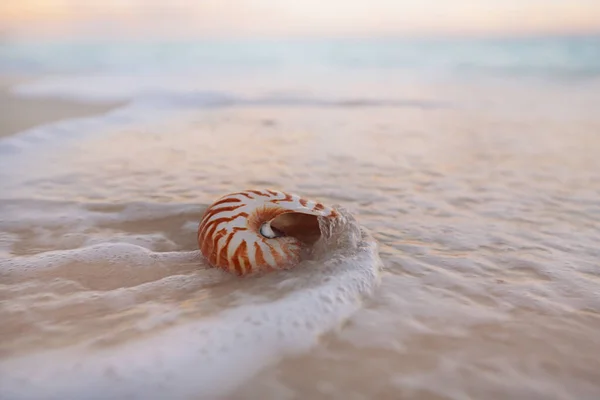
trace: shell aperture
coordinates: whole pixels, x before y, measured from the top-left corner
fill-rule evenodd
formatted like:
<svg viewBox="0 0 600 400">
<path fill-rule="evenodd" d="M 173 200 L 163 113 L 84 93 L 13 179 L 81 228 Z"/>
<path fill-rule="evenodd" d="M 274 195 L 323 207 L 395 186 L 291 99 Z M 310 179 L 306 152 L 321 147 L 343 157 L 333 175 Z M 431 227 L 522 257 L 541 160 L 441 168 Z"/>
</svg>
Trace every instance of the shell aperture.
<svg viewBox="0 0 600 400">
<path fill-rule="evenodd" d="M 198 242 L 201 252 L 212 267 L 220 268 L 237 275 L 244 275 L 255 272 L 280 270 L 293 267 L 300 262 L 302 250 L 316 241 L 320 236 L 318 217 L 336 218 L 339 214 L 336 210 L 315 201 L 305 199 L 297 195 L 273 190 L 247 190 L 222 196 L 205 210 L 198 229 Z"/>
</svg>

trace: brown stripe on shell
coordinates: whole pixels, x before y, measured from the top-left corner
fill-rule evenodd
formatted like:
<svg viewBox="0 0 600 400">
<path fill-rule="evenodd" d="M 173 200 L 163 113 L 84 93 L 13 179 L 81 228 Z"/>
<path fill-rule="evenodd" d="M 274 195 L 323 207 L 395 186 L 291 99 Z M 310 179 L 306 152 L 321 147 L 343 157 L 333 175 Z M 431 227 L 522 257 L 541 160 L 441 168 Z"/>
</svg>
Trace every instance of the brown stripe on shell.
<svg viewBox="0 0 600 400">
<path fill-rule="evenodd" d="M 203 220 L 207 220 L 206 221 L 216 214 L 223 212 L 228 212 L 233 211 L 239 208 L 245 206 L 242 204 L 238 205 L 230 206 L 209 210 L 203 217 Z"/>
<path fill-rule="evenodd" d="M 325 208 L 321 203 L 317 203 L 313 208 L 313 210 L 318 211 L 320 211 L 324 209 Z"/>
<path fill-rule="evenodd" d="M 242 276 L 248 272 L 252 272 L 253 270 L 252 266 L 250 264 L 249 266 L 249 261 L 246 256 L 245 258 L 242 254 L 242 256 L 236 258 L 236 259 L 239 263 L 240 267 L 239 267 L 242 272 Z"/>
<path fill-rule="evenodd" d="M 248 213 L 244 212 L 242 212 L 230 217 L 223 217 L 219 218 L 209 221 L 206 218 L 203 222 L 203 227 L 201 224 L 200 231 L 202 236 L 206 236 L 206 232 L 210 226 L 212 226 L 215 224 L 219 225 L 218 224 L 222 222 L 228 222 L 240 217 L 248 217 Z"/>
<path fill-rule="evenodd" d="M 211 254 L 215 254 L 215 262 L 216 264 L 220 264 L 220 260 L 222 255 L 220 250 L 219 252 L 218 241 L 227 234 L 227 230 L 224 228 L 220 230 L 211 238 L 212 240 Z"/>
<path fill-rule="evenodd" d="M 212 256 L 213 246 L 214 248 L 213 242 L 214 238 L 212 238 L 212 233 L 216 230 L 216 225 L 211 233 L 211 236 L 207 237 L 211 239 L 209 240 L 205 240 L 205 236 L 201 235 L 200 236 L 200 240 L 202 240 L 201 251 L 205 254 L 211 254 Z"/>
<path fill-rule="evenodd" d="M 224 244 L 219 252 L 219 260 L 217 261 L 225 260 L 226 264 L 229 263 L 230 259 L 229 260 L 228 253 L 229 245 L 235 234 L 235 232 L 231 231 L 233 232 L 230 232 L 226 239 Z M 219 238 L 214 237 L 216 238 L 213 241 L 213 245 L 218 248 Z"/>
<path fill-rule="evenodd" d="M 216 219 L 211 221 L 204 226 L 201 231 L 201 234 L 199 235 L 200 239 L 204 241 L 204 243 L 210 242 L 204 238 L 211 238 L 215 231 L 218 225 L 223 222 L 229 222 L 237 218 L 242 217 L 247 218 L 249 214 L 243 212 L 228 218 L 227 217 L 221 218 Z M 204 252 L 204 247 L 202 249 Z"/>
<path fill-rule="evenodd" d="M 204 250 L 208 255 L 208 259 L 212 264 L 217 265 L 218 257 L 217 253 L 217 249 L 215 248 L 214 243 L 215 242 L 211 241 L 210 242 L 206 244 L 206 250 Z M 225 234 L 225 232 L 223 231 L 219 231 L 221 235 L 217 234 L 216 237 L 217 238 Z"/>
<path fill-rule="evenodd" d="M 258 242 L 254 242 L 255 252 L 255 263 L 258 265 L 269 265 L 264 257 L 263 251 Z"/>
<path fill-rule="evenodd" d="M 210 248 L 211 253 L 215 252 L 216 250 L 215 240 L 217 239 L 215 235 L 215 232 L 218 225 L 214 224 L 210 229 L 207 235 L 203 236 L 204 242 L 201 250 L 204 252 L 208 252 Z"/>
<path fill-rule="evenodd" d="M 217 228 L 217 224 L 213 224 L 208 230 L 208 231 L 200 235 L 200 238 L 203 242 L 201 249 L 204 252 L 208 252 L 209 247 L 211 250 L 213 246 L 214 237 L 213 236 Z"/>
<path fill-rule="evenodd" d="M 207 213 L 212 212 L 216 206 L 227 203 L 239 202 L 243 201 L 237 198 L 231 198 L 228 196 L 223 198 L 222 198 L 216 202 L 207 207 L 203 213 L 201 219 L 201 224 L 207 217 Z M 220 211 L 224 208 L 222 208 L 218 210 Z M 243 203 L 242 205 L 239 206 L 243 206 Z"/>
<path fill-rule="evenodd" d="M 300 200 L 300 204 L 305 207 L 307 206 L 308 201 L 306 199 L 302 198 Z"/>
<path fill-rule="evenodd" d="M 228 250 L 231 241 L 236 233 L 247 230 L 247 228 L 241 227 L 234 227 L 231 232 L 229 237 L 226 242 L 225 246 Z M 238 247 L 236 251 L 242 246 L 242 242 L 243 243 L 245 247 L 245 241 L 242 241 L 240 245 L 238 245 Z M 235 256 L 236 252 L 235 251 L 233 256 L 232 257 L 234 261 L 238 258 Z M 226 258 L 230 263 L 232 259 L 227 258 Z"/>
<path fill-rule="evenodd" d="M 220 200 L 219 200 L 210 206 L 210 208 L 213 208 L 217 206 L 226 203 L 239 202 L 243 201 L 241 199 L 233 197 L 228 196 L 224 198 L 223 198 Z"/>
<path fill-rule="evenodd" d="M 253 199 L 253 197 L 249 195 L 247 191 L 240 191 L 242 192 L 238 192 L 230 194 L 227 197 L 240 195 L 245 197 L 249 199 Z"/>
<path fill-rule="evenodd" d="M 289 202 L 293 200 L 292 196 L 290 194 L 284 193 L 285 195 L 286 196 L 282 199 L 274 199 L 270 201 L 273 203 L 277 203 L 286 201 Z"/>
<path fill-rule="evenodd" d="M 241 258 L 247 261 L 247 246 L 246 241 L 242 241 L 234 253 L 232 258 L 232 262 L 234 267 L 234 271 L 238 275 L 243 275 L 245 271 L 242 267 L 239 259 Z"/>
</svg>

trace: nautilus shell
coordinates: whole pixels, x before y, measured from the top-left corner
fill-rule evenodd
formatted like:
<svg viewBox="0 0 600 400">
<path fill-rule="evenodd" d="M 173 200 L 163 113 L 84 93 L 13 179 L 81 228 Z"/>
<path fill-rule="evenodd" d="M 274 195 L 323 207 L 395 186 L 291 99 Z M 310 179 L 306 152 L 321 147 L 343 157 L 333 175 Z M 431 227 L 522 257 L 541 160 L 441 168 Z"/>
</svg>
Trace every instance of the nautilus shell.
<svg viewBox="0 0 600 400">
<path fill-rule="evenodd" d="M 198 228 L 198 241 L 201 252 L 211 266 L 223 269 L 234 274 L 241 275 L 262 271 L 272 271 L 290 268 L 301 262 L 302 252 L 317 241 L 320 236 L 318 217 L 335 218 L 339 215 L 337 211 L 320 203 L 305 199 L 297 195 L 271 190 L 247 190 L 223 196 L 206 209 Z"/>
</svg>

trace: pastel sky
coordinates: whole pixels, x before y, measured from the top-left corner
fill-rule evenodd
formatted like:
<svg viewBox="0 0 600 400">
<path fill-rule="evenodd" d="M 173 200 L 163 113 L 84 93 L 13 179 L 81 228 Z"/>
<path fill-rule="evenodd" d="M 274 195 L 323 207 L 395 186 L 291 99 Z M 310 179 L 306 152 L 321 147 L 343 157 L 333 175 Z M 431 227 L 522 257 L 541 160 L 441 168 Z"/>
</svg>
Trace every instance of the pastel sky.
<svg viewBox="0 0 600 400">
<path fill-rule="evenodd" d="M 286 0 L 5 0 L 0 2 L 0 33 L 16 37 L 35 38 L 74 37 L 113 37 L 120 38 L 268 36 L 347 36 L 465 34 L 519 34 L 600 32 L 600 0 Z"/>
</svg>

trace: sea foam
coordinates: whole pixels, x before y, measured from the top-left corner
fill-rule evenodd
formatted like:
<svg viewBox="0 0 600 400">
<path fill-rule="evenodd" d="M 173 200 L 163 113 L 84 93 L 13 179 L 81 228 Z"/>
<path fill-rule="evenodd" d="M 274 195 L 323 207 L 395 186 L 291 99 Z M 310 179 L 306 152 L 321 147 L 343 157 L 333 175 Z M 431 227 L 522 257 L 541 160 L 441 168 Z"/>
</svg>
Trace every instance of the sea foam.
<svg viewBox="0 0 600 400">
<path fill-rule="evenodd" d="M 184 302 L 170 308 L 163 305 L 162 310 L 137 325 L 139 336 L 116 345 L 94 346 L 93 341 L 81 342 L 68 346 L 15 355 L 0 361 L 0 384 L 5 399 L 57 399 L 72 398 L 85 399 L 124 398 L 157 399 L 162 398 L 181 399 L 190 397 L 211 398 L 223 396 L 264 368 L 283 357 L 305 351 L 317 343 L 319 336 L 333 329 L 349 317 L 360 307 L 362 298 L 372 293 L 379 281 L 380 262 L 377 244 L 368 231 L 361 227 L 348 212 L 342 209 L 342 220 L 333 226 L 322 221 L 323 240 L 315 246 L 313 257 L 291 271 L 252 279 L 253 293 L 279 288 L 279 294 L 264 302 L 239 302 L 204 316 L 201 300 L 190 305 L 198 315 L 194 319 L 183 315 Z M 2 268 L 14 278 L 19 274 L 31 275 L 31 269 L 57 268 L 57 264 L 79 262 L 90 265 L 90 258 L 110 258 L 126 267 L 133 264 L 141 266 L 157 258 L 164 264 L 197 261 L 200 279 L 205 279 L 207 284 L 218 285 L 232 278 L 226 274 L 209 275 L 221 271 L 204 270 L 196 252 L 181 252 L 157 253 L 129 244 L 109 244 L 12 260 L 11 264 L 28 263 L 31 268 Z M 88 292 L 100 302 L 108 301 L 106 295 L 95 291 Z M 227 296 L 243 296 L 244 289 L 231 292 Z M 169 285 L 163 279 L 149 285 Z M 163 329 L 153 329 L 162 325 Z"/>
</svg>

